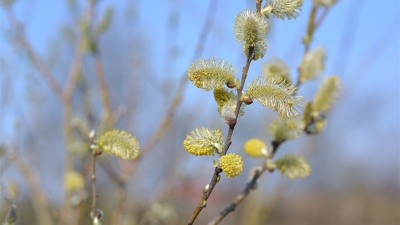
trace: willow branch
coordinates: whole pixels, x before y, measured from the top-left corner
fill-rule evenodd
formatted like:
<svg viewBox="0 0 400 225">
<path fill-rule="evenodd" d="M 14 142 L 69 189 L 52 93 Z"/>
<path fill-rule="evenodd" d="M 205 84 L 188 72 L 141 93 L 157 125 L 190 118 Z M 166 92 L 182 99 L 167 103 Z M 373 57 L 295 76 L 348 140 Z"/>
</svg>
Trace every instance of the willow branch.
<svg viewBox="0 0 400 225">
<path fill-rule="evenodd" d="M 236 125 L 236 121 L 239 115 L 240 107 L 242 103 L 241 98 L 242 91 L 244 87 L 245 81 L 247 77 L 248 71 L 249 68 L 254 55 L 254 47 L 249 47 L 249 53 L 247 57 L 246 63 L 242 71 L 242 77 L 240 86 L 237 91 L 238 93 L 237 102 L 235 112 L 235 122 L 229 125 L 229 129 L 224 147 L 220 155 L 220 157 L 224 156 L 228 150 L 231 144 L 231 140 L 234 129 Z M 212 178 L 207 191 L 204 192 L 202 197 L 198 205 L 192 214 L 188 223 L 188 225 L 193 224 L 199 214 L 202 210 L 202 209 L 206 207 L 206 203 L 214 188 L 216 186 L 219 175 L 222 171 L 222 168 L 216 167 L 213 174 Z"/>
<path fill-rule="evenodd" d="M 64 92 L 68 100 L 70 100 L 74 92 L 78 78 L 79 78 L 80 72 L 82 68 L 83 57 L 85 52 L 85 45 L 82 39 L 83 38 L 79 38 L 77 45 L 74 51 L 75 51 L 72 63 L 71 64 L 68 75 L 67 76 L 67 80 L 64 88 Z"/>
<path fill-rule="evenodd" d="M 231 204 L 224 209 L 219 215 L 210 222 L 209 221 L 208 225 L 213 225 L 217 224 L 221 221 L 230 213 L 235 210 L 236 206 L 240 204 L 249 194 L 255 185 L 258 179 L 264 172 L 267 168 L 266 169 L 266 164 L 264 161 L 261 166 L 261 169 L 257 171 L 246 185 L 245 189 L 239 195 L 235 197 Z M 313 7 L 309 20 L 309 26 L 307 30 L 308 35 L 312 35 L 314 31 L 314 25 L 313 27 L 315 16 L 315 12 L 316 8 L 314 7 Z M 277 151 L 279 147 L 284 141 L 276 142 L 278 141 L 272 141 L 271 143 L 273 147 L 273 149 L 270 158 L 274 156 Z M 310 43 L 305 43 L 306 49 L 306 53 L 308 50 L 308 44 Z M 296 86 L 298 88 L 300 84 L 299 79 L 299 77 Z M 325 15 L 324 17 L 321 18 L 325 18 Z"/>
</svg>

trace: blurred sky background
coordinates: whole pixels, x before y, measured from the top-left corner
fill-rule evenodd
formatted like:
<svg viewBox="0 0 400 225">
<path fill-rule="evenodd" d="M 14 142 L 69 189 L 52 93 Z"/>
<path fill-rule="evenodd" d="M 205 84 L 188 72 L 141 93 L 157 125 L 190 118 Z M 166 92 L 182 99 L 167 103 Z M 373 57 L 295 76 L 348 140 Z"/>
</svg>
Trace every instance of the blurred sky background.
<svg viewBox="0 0 400 225">
<path fill-rule="evenodd" d="M 309 178 L 290 181 L 293 185 L 290 192 L 315 189 L 338 190 L 355 188 L 369 192 L 391 190 L 400 191 L 399 145 L 400 135 L 399 51 L 400 7 L 398 0 L 377 1 L 340 0 L 331 10 L 315 34 L 311 47 L 323 46 L 326 50 L 326 69 L 322 76 L 337 74 L 342 78 L 343 86 L 342 93 L 329 115 L 327 127 L 321 134 L 314 136 L 303 136 L 299 139 L 285 143 L 279 151 L 278 156 L 288 153 L 300 153 L 308 159 L 313 169 Z M 136 59 L 135 52 L 145 60 L 136 72 L 142 76 L 140 85 L 150 90 L 138 92 L 142 100 L 134 131 L 140 142 L 146 140 L 158 124 L 162 111 L 168 104 L 162 93 L 172 96 L 179 80 L 185 73 L 195 51 L 200 31 L 205 19 L 209 1 L 143 1 L 101 0 L 97 13 L 103 12 L 109 5 L 115 8 L 110 29 L 100 38 L 100 53 L 106 58 L 112 58 L 109 63 L 105 59 L 105 67 L 111 92 L 118 90 L 123 79 L 119 75 L 128 69 L 122 65 Z M 47 86 L 41 79 L 22 50 L 15 48 L 10 24 L 2 9 L 0 16 L 0 56 L 2 107 L 0 111 L 0 143 L 6 143 L 15 137 L 15 118 L 29 117 L 28 105 L 32 98 L 42 101 L 44 113 L 53 112 L 53 107 L 59 107 Z M 82 4 L 72 1 L 18 0 L 13 8 L 18 19 L 25 25 L 27 38 L 40 56 L 54 66 L 54 71 L 62 71 L 62 61 L 71 58 L 71 51 L 61 44 L 69 34 L 64 25 L 71 26 L 70 4 Z M 267 39 L 268 49 L 264 58 L 252 63 L 249 73 L 249 80 L 260 75 L 263 62 L 273 57 L 281 57 L 291 66 L 292 77 L 295 78 L 304 49 L 300 39 L 304 35 L 311 5 L 310 1 L 305 0 L 301 15 L 295 20 L 270 19 L 270 27 Z M 254 1 L 218 1 L 218 6 L 210 34 L 204 43 L 202 58 L 221 58 L 231 62 L 240 72 L 245 60 L 241 45 L 237 43 L 233 31 L 233 25 L 237 14 L 245 8 L 254 9 Z M 189 124 L 185 132 L 176 133 L 176 150 L 186 154 L 181 145 L 186 133 L 199 126 L 222 127 L 225 134 L 226 128 L 218 115 L 212 94 L 196 88 L 190 84 L 185 89 L 182 103 L 174 118 L 174 126 Z M 277 114 L 254 103 L 239 121 L 231 151 L 244 155 L 241 146 L 248 139 L 254 137 L 269 141 L 268 125 Z M 46 166 L 57 167 L 63 155 L 59 152 L 44 155 L 54 159 L 40 167 L 49 193 L 59 197 L 61 181 L 56 171 L 46 171 Z M 185 169 L 187 176 L 210 160 L 199 157 L 183 156 L 185 160 L 181 167 Z M 230 180 L 217 189 L 237 185 L 236 192 L 241 190 L 252 165 L 256 165 L 258 161 L 254 159 L 246 159 L 245 173 L 239 180 Z M 321 81 L 312 81 L 300 87 L 300 94 L 311 100 Z M 129 96 L 114 94 L 114 107 L 126 104 L 130 100 Z M 153 171 L 149 175 L 149 184 L 162 177 L 162 172 Z M 199 179 L 208 182 L 212 167 L 208 170 L 199 172 Z M 60 120 L 56 117 L 43 117 L 38 123 L 51 123 Z M 46 94 L 33 98 L 30 91 L 38 88 Z M 118 126 L 123 129 L 131 129 L 123 118 Z M 1 175 L 3 182 L 13 176 L 11 171 Z M 268 181 L 279 179 L 279 174 L 268 175 Z M 146 104 L 158 105 L 149 113 Z M 57 142 L 43 143 L 55 147 Z M 157 159 L 156 152 L 148 157 Z M 149 160 L 145 165 L 151 165 L 154 161 Z M 31 131 L 35 132 L 36 128 L 32 124 Z M 55 197 L 54 202 L 62 200 Z M 163 92 L 153 91 L 158 88 Z M 64 80 L 60 74 L 59 81 Z M 12 89 L 6 92 L 4 88 Z"/>
</svg>

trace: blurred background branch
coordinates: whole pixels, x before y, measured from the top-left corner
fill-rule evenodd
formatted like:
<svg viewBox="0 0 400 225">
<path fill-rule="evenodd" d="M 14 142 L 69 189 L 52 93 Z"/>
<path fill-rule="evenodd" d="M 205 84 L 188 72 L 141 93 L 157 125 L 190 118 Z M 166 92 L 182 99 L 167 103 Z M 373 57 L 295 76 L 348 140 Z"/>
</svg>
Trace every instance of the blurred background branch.
<svg viewBox="0 0 400 225">
<path fill-rule="evenodd" d="M 18 206 L 18 221 L 27 224 L 92 224 L 90 216 L 92 198 L 90 194 L 91 155 L 89 150 L 87 133 L 94 128 L 99 135 L 115 127 L 136 135 L 142 146 L 143 153 L 138 161 L 128 162 L 103 154 L 97 158 L 96 176 L 97 206 L 105 213 L 103 224 L 184 224 L 200 198 L 214 168 L 210 160 L 190 157 L 183 149 L 182 142 L 189 131 L 198 126 L 227 129 L 224 122 L 219 116 L 212 95 L 187 87 L 187 68 L 192 59 L 217 57 L 225 59 L 240 67 L 244 59 L 241 46 L 236 43 L 232 30 L 237 13 L 245 8 L 254 9 L 254 0 L 223 4 L 219 2 L 189 2 L 174 0 L 161 3 L 148 1 L 33 1 L 19 0 L 9 4 L 2 0 L 0 47 L 0 148 L 5 152 L 0 158 L 0 183 L 1 187 L 0 212 L 1 222 L 7 215 L 13 202 Z M 399 102 L 399 10 L 395 1 L 383 3 L 367 1 L 362 4 L 354 1 L 340 1 L 333 7 L 316 12 L 312 36 L 309 48 L 321 45 L 326 47 L 327 57 L 326 71 L 338 74 L 344 81 L 343 93 L 330 115 L 326 130 L 314 137 L 304 137 L 281 145 L 276 157 L 299 150 L 313 152 L 308 158 L 312 168 L 311 176 L 302 180 L 288 181 L 271 172 L 258 179 L 258 188 L 220 224 L 267 224 L 285 224 L 301 223 L 310 224 L 398 224 L 399 166 L 399 105 L 395 103 Z M 265 56 L 251 66 L 249 76 L 260 75 L 263 62 L 275 56 L 282 57 L 290 66 L 292 74 L 296 74 L 298 63 L 304 54 L 304 45 L 300 42 L 312 9 L 311 1 L 304 1 L 302 12 L 295 21 L 269 20 L 271 28 L 267 37 L 268 50 Z M 197 219 L 199 224 L 206 223 L 231 202 L 233 197 L 242 191 L 252 165 L 261 164 L 253 159 L 245 159 L 244 173 L 233 180 L 222 179 L 209 199 L 207 207 Z M 275 114 L 252 105 L 238 125 L 230 151 L 243 155 L 243 143 L 252 136 L 272 141 L 266 131 Z M 73 189 L 66 194 L 66 173 L 73 171 L 80 175 Z M 301 86 L 301 91 L 308 99 L 313 96 L 319 82 L 310 82 Z M 267 207 L 269 215 L 253 210 L 256 206 Z M 14 141 L 18 143 L 17 154 L 10 158 L 8 154 L 14 151 Z M 13 123 L 21 119 L 19 132 Z M 16 186 L 20 191 L 10 199 Z M 77 185 L 82 177 L 82 186 Z"/>
</svg>

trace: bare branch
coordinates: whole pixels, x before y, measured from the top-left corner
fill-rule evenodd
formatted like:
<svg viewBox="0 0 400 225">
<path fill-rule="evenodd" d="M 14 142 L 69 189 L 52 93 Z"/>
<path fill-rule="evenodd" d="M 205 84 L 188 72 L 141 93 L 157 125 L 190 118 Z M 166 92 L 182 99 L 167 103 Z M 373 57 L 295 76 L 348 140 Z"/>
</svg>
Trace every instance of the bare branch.
<svg viewBox="0 0 400 225">
<path fill-rule="evenodd" d="M 66 97 L 63 92 L 62 88 L 55 79 L 50 70 L 46 65 L 40 58 L 36 53 L 30 44 L 27 40 L 24 33 L 22 24 L 18 21 L 10 7 L 4 7 L 4 9 L 12 27 L 14 27 L 16 32 L 16 38 L 18 42 L 26 52 L 28 56 L 33 63 L 36 68 L 55 94 L 63 101 L 65 101 Z"/>
</svg>

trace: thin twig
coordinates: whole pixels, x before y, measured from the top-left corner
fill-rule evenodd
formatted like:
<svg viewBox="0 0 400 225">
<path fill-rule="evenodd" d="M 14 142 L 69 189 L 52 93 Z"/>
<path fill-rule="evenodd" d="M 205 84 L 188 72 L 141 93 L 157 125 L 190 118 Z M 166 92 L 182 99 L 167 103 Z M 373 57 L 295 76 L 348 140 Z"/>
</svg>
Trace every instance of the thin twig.
<svg viewBox="0 0 400 225">
<path fill-rule="evenodd" d="M 256 9 L 257 13 L 261 14 L 261 8 L 262 0 L 256 0 Z"/>
<path fill-rule="evenodd" d="M 315 22 L 314 27 L 313 29 L 316 30 L 321 24 L 324 20 L 331 8 L 332 7 L 325 7 L 324 10 L 321 15 Z"/>
<path fill-rule="evenodd" d="M 71 99 L 73 94 L 75 90 L 76 84 L 80 74 L 80 72 L 82 68 L 83 58 L 85 51 L 85 46 L 84 41 L 82 37 L 80 37 L 76 46 L 74 55 L 73 60 L 70 67 L 69 72 L 67 76 L 67 80 L 65 85 L 64 88 L 64 93 L 67 99 Z"/>
<path fill-rule="evenodd" d="M 330 7 L 325 7 L 323 12 L 319 18 L 315 19 L 317 12 L 318 7 L 314 5 L 313 6 L 310 13 L 309 18 L 307 29 L 307 37 L 306 41 L 303 41 L 304 45 L 304 52 L 303 56 L 307 54 L 309 50 L 311 42 L 312 42 L 313 36 L 318 27 L 319 27 L 326 17 L 330 9 Z M 296 83 L 297 89 L 299 88 L 301 84 L 300 79 L 300 67 L 298 67 L 298 70 L 299 74 L 297 78 L 297 82 Z"/>
<path fill-rule="evenodd" d="M 95 72 L 96 80 L 97 80 L 100 92 L 101 100 L 102 103 L 106 114 L 106 127 L 108 128 L 113 127 L 114 123 L 113 122 L 111 105 L 110 101 L 109 94 L 106 82 L 103 68 L 103 64 L 100 57 L 99 53 L 96 53 L 95 58 Z"/>
<path fill-rule="evenodd" d="M 100 149 L 92 149 L 92 147 L 91 147 L 92 157 L 92 165 L 91 163 L 92 169 L 91 180 L 92 196 L 91 217 L 93 220 L 97 218 L 99 218 L 100 215 L 98 210 L 97 209 L 96 204 L 97 206 L 97 200 L 96 181 L 96 162 L 97 156 L 101 155 L 102 154 L 102 150 Z M 90 133 L 89 138 L 91 146 L 94 146 L 95 146 L 95 135 L 93 132 L 93 135 L 91 134 Z"/>
<path fill-rule="evenodd" d="M 97 200 L 96 183 L 96 160 L 98 153 L 95 151 L 93 151 L 92 156 L 92 173 L 91 178 L 92 196 L 92 219 L 96 218 L 98 217 L 96 205 Z"/>
<path fill-rule="evenodd" d="M 237 196 L 235 198 L 231 204 L 227 207 L 215 218 L 210 222 L 209 221 L 208 225 L 213 225 L 217 224 L 221 221 L 231 212 L 235 210 L 236 206 L 240 204 L 248 195 L 250 192 L 254 187 L 258 179 L 263 173 L 266 169 L 265 163 L 264 162 L 262 169 L 257 171 L 250 181 L 247 183 L 245 189 Z"/>
<path fill-rule="evenodd" d="M 32 204 L 33 208 L 38 224 L 53 224 L 51 215 L 49 210 L 49 206 L 46 194 L 44 192 L 41 186 L 41 182 L 37 176 L 36 177 L 28 163 L 21 159 L 18 154 L 12 161 L 13 165 L 20 171 L 28 185 L 31 192 Z"/>
<path fill-rule="evenodd" d="M 16 32 L 16 38 L 21 46 L 24 48 L 29 58 L 33 63 L 36 68 L 40 71 L 40 75 L 42 76 L 49 86 L 58 97 L 63 101 L 66 99 L 62 88 L 58 83 L 50 71 L 50 70 L 42 60 L 41 60 L 27 40 L 24 34 L 24 30 L 22 25 L 15 16 L 12 10 L 8 7 L 4 7 L 4 9 L 12 27 L 14 27 Z"/>
<path fill-rule="evenodd" d="M 99 163 L 102 168 L 111 180 L 113 180 L 118 186 L 123 187 L 126 185 L 126 181 L 120 178 L 119 174 L 118 174 L 109 162 L 110 161 L 101 161 L 100 159 Z"/>
</svg>

